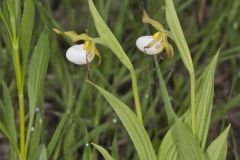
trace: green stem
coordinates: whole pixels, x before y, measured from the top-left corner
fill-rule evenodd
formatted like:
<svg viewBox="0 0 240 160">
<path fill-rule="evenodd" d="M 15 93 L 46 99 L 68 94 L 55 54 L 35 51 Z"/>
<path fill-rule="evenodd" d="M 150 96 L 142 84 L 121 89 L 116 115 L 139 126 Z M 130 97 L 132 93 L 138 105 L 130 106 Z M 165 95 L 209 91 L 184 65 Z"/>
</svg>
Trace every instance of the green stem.
<svg viewBox="0 0 240 160">
<path fill-rule="evenodd" d="M 20 146 L 21 160 L 25 160 L 26 156 L 25 151 L 25 115 L 24 98 L 23 82 L 22 79 L 21 68 L 19 56 L 18 39 L 14 38 L 13 39 L 13 55 L 15 71 L 16 78 L 18 91 L 19 108 L 20 116 Z"/>
<path fill-rule="evenodd" d="M 191 128 L 192 126 L 193 135 L 196 135 L 196 112 L 195 97 L 195 76 L 194 72 L 190 72 L 191 89 L 191 115 L 192 123 Z"/>
<path fill-rule="evenodd" d="M 137 80 L 135 71 L 133 67 L 131 68 L 130 69 L 130 73 L 132 81 L 132 85 L 133 93 L 134 97 L 135 105 L 137 116 L 141 124 L 143 124 L 143 121 L 141 109 L 139 97 L 138 90 Z"/>
<path fill-rule="evenodd" d="M 13 8 L 8 8 L 10 13 L 10 17 L 12 36 L 11 38 L 12 42 L 12 47 L 13 51 L 12 56 L 14 64 L 15 73 L 17 85 L 18 93 L 19 106 L 20 126 L 20 155 L 22 155 L 18 158 L 21 160 L 25 160 L 26 159 L 25 146 L 25 118 L 24 95 L 24 82 L 22 78 L 23 77 L 22 74 L 20 61 L 19 54 L 19 38 L 17 32 L 17 28 L 16 21 L 15 12 Z"/>
<path fill-rule="evenodd" d="M 174 119 L 176 115 L 173 109 L 168 93 L 164 79 L 159 65 L 158 63 L 157 56 L 154 55 L 154 60 L 157 71 L 158 80 L 159 80 L 160 89 L 162 96 L 164 104 L 165 110 L 167 115 L 168 123 L 169 125 L 173 124 L 174 120 Z"/>
<path fill-rule="evenodd" d="M 23 93 L 20 93 L 19 96 L 19 101 L 20 117 L 20 150 L 23 160 L 27 159 L 26 158 L 25 151 L 25 122 L 24 124 L 25 120 L 25 114 L 24 101 L 24 97 Z M 22 90 L 21 92 L 23 92 Z"/>
</svg>

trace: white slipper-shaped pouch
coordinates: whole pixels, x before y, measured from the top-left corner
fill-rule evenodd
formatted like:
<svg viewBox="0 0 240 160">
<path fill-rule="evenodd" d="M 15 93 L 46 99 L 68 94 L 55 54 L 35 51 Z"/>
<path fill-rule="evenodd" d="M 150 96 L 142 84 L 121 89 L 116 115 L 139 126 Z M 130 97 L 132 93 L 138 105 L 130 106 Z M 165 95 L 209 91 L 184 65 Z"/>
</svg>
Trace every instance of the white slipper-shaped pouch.
<svg viewBox="0 0 240 160">
<path fill-rule="evenodd" d="M 75 64 L 80 65 L 84 65 L 90 63 L 94 58 L 95 54 L 93 53 L 87 53 L 87 52 L 84 48 L 84 44 L 79 44 L 81 45 L 74 45 L 69 48 L 66 53 L 66 57 L 68 60 L 69 61 Z"/>
<path fill-rule="evenodd" d="M 136 45 L 139 50 L 149 55 L 153 55 L 158 54 L 162 51 L 162 47 L 163 47 L 160 41 L 159 41 L 154 44 L 149 48 L 145 48 L 154 40 L 153 37 L 153 36 L 142 36 L 138 38 L 136 42 Z"/>
</svg>

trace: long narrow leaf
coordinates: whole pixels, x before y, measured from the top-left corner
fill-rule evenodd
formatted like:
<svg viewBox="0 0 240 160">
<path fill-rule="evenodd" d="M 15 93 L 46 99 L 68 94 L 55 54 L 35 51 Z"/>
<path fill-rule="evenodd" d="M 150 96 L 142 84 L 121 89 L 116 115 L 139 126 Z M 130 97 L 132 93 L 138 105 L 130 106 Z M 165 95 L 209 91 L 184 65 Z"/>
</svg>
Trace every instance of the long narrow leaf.
<svg viewBox="0 0 240 160">
<path fill-rule="evenodd" d="M 47 151 L 49 156 L 53 155 L 51 154 L 53 153 L 58 141 L 59 141 L 61 135 L 64 128 L 64 126 L 68 120 L 69 116 L 68 112 L 67 114 L 66 112 L 62 117 L 62 118 L 60 122 L 55 130 L 55 131 L 47 147 Z"/>
<path fill-rule="evenodd" d="M 32 0 L 25 0 L 24 5 L 24 9 L 23 13 L 22 18 L 20 29 L 20 45 L 22 50 L 23 56 L 23 60 L 24 70 L 26 65 L 29 53 L 30 45 L 32 34 L 34 22 L 35 12 L 35 8 L 33 3 Z"/>
<path fill-rule="evenodd" d="M 177 160 L 178 153 L 177 150 L 177 145 L 171 132 L 171 129 L 170 129 L 165 136 L 160 146 L 158 154 L 158 160 Z"/>
<path fill-rule="evenodd" d="M 39 155 L 40 154 L 36 154 L 40 152 L 39 147 L 41 138 L 42 130 L 42 119 L 40 115 L 38 115 L 36 119 L 36 121 L 35 128 L 32 128 L 32 131 L 33 133 L 31 137 L 31 141 L 29 149 L 29 154 L 28 158 L 32 160 L 37 160 Z"/>
<path fill-rule="evenodd" d="M 68 154 L 64 155 L 63 159 L 64 158 L 67 159 L 70 155 L 71 157 L 71 154 L 75 152 L 78 148 L 84 145 L 89 142 L 89 140 L 93 139 L 101 133 L 107 130 L 111 125 L 111 123 L 106 123 L 104 124 L 99 126 L 95 128 L 91 131 L 88 133 L 89 134 L 79 140 L 77 140 L 77 143 L 76 143 L 69 148 L 68 151 L 65 152 Z"/>
<path fill-rule="evenodd" d="M 92 143 L 93 146 L 101 153 L 105 160 L 114 160 L 112 156 L 102 147 L 96 144 Z"/>
<path fill-rule="evenodd" d="M 206 141 L 208 133 L 210 122 L 212 110 L 213 97 L 214 89 L 214 78 L 216 66 L 218 58 L 218 53 L 212 60 L 211 62 L 204 72 L 202 77 L 202 81 L 199 88 L 200 89 L 197 93 L 196 105 L 197 109 L 196 120 L 197 121 L 196 126 L 196 134 L 199 142 L 203 150 L 205 147 Z"/>
<path fill-rule="evenodd" d="M 42 32 L 36 46 L 35 46 L 33 54 L 29 68 L 28 79 L 28 90 L 29 106 L 29 110 L 30 116 L 29 121 L 28 128 L 27 141 L 29 138 L 30 130 L 32 126 L 35 113 L 35 109 L 37 104 L 37 102 L 42 91 L 48 66 L 49 60 L 49 41 L 47 32 Z"/>
<path fill-rule="evenodd" d="M 21 158 L 20 153 L 18 149 L 17 145 L 14 141 L 14 140 L 8 132 L 6 128 L 2 122 L 0 122 L 0 131 L 4 134 L 11 144 L 17 153 L 19 158 L 20 156 Z"/>
<path fill-rule="evenodd" d="M 136 116 L 130 109 L 129 107 L 110 93 L 98 86 L 92 83 L 91 84 L 95 87 L 99 90 L 99 91 L 105 98 L 107 100 L 119 117 L 128 133 L 131 138 L 136 149 L 140 160 L 157 160 L 156 155 L 148 135 L 144 127 Z"/>
<path fill-rule="evenodd" d="M 209 159 L 210 160 L 226 160 L 227 150 L 227 139 L 230 128 L 230 124 L 224 131 L 225 132 L 222 132 L 220 136 L 211 143 L 206 152 L 206 154 Z"/>
<path fill-rule="evenodd" d="M 46 147 L 43 145 L 42 146 L 40 152 L 39 160 L 48 160 L 47 151 Z"/>
<path fill-rule="evenodd" d="M 12 138 L 15 144 L 17 144 L 17 133 L 16 129 L 15 118 L 14 111 L 10 94 L 6 84 L 3 81 L 2 86 L 3 86 L 4 102 L 4 120 L 6 128 L 8 131 L 8 132 Z M 17 155 L 13 145 L 10 145 L 10 160 L 15 160 Z"/>
<path fill-rule="evenodd" d="M 88 0 L 89 4 L 89 7 L 93 18 L 95 23 L 96 28 L 98 32 L 98 33 L 104 42 L 113 52 L 124 65 L 128 68 L 132 68 L 132 64 L 124 51 L 118 41 L 115 37 L 111 31 L 105 23 L 104 21 L 98 12 L 92 0 Z"/>
<path fill-rule="evenodd" d="M 183 62 L 190 73 L 193 72 L 193 67 L 192 60 L 189 48 L 188 47 L 187 43 L 184 36 L 180 23 L 177 17 L 176 11 L 173 4 L 172 0 L 165 0 L 166 10 L 166 17 L 168 25 L 170 29 L 175 42 L 180 52 L 180 55 L 183 61 Z"/>
<path fill-rule="evenodd" d="M 211 86 L 204 90 L 200 89 L 197 93 L 197 117 L 198 121 L 197 126 L 197 135 L 204 135 L 202 139 L 198 139 L 198 143 L 201 144 L 205 143 L 208 132 L 210 115 L 211 115 L 212 106 L 211 105 L 213 97 L 213 86 L 212 88 L 213 83 L 214 73 L 216 66 L 217 59 L 218 55 L 216 55 L 208 66 L 205 70 L 202 76 L 201 76 L 205 86 L 211 84 Z M 166 160 L 164 159 L 174 160 L 178 157 L 178 153 L 176 149 L 177 145 L 174 140 L 174 138 L 171 133 L 171 131 L 169 131 L 165 136 L 159 149 L 158 158 L 160 160 Z M 182 120 L 183 118 L 184 123 L 190 127 L 191 123 L 191 117 L 189 109 L 181 118 Z M 208 95 L 208 97 L 203 97 L 207 99 L 202 99 L 202 96 Z M 203 110 L 206 110 L 207 113 L 203 113 Z M 207 101 L 204 103 L 199 101 Z M 200 129 L 201 125 L 203 129 Z M 202 115 L 203 117 L 200 116 Z"/>
<path fill-rule="evenodd" d="M 191 132 L 191 130 L 183 123 L 179 120 L 177 120 L 177 121 L 173 127 L 172 129 L 172 133 L 175 140 L 176 140 L 178 153 L 178 159 L 181 160 L 206 160 L 204 153 L 197 141 Z"/>
</svg>

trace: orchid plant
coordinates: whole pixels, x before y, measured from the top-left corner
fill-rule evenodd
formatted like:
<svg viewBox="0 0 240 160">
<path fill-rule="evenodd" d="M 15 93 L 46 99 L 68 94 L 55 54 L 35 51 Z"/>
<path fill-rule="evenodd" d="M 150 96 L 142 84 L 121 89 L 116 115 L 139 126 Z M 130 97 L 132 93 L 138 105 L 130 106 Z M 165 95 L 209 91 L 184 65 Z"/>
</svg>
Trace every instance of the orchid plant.
<svg viewBox="0 0 240 160">
<path fill-rule="evenodd" d="M 190 51 L 186 41 L 172 0 L 165 0 L 166 18 L 168 26 L 163 26 L 161 23 L 154 19 L 144 10 L 142 19 L 143 23 L 151 25 L 156 30 L 154 34 L 141 36 L 136 39 L 136 47 L 145 54 L 153 56 L 160 86 L 159 90 L 163 99 L 164 107 L 167 116 L 168 130 L 162 139 L 157 139 L 161 143 L 156 146 L 152 141 L 145 126 L 144 119 L 141 106 L 142 100 L 139 95 L 139 88 L 137 76 L 134 66 L 130 59 L 96 8 L 92 0 L 88 0 L 89 7 L 98 37 L 92 37 L 85 33 L 79 34 L 74 31 L 61 31 L 55 22 L 53 30 L 57 34 L 68 37 L 74 44 L 67 49 L 66 54 L 66 59 L 77 67 L 84 65 L 91 67 L 98 67 L 101 63 L 101 56 L 97 45 L 101 45 L 109 49 L 118 59 L 129 73 L 131 82 L 132 90 L 133 107 L 125 103 L 120 97 L 115 95 L 94 82 L 88 79 L 87 82 L 103 96 L 115 112 L 129 136 L 137 153 L 138 159 L 143 160 L 225 160 L 227 153 L 227 140 L 230 128 L 230 125 L 212 142 L 207 146 L 207 140 L 211 117 L 213 103 L 214 83 L 214 74 L 216 69 L 219 52 L 215 55 L 199 77 L 196 77 L 193 63 Z M 16 90 L 17 94 L 19 115 L 19 127 L 17 126 L 17 122 L 10 93 L 11 92 L 6 83 L 2 81 L 3 95 L 3 101 L 0 101 L 0 114 L 4 116 L 0 118 L 0 130 L 9 142 L 9 160 L 45 160 L 50 159 L 57 160 L 61 154 L 61 150 L 63 150 L 63 159 L 68 159 L 68 154 L 70 154 L 71 160 L 78 156 L 71 156 L 72 150 L 77 151 L 78 147 L 84 145 L 86 149 L 83 154 L 83 159 L 92 159 L 94 158 L 86 156 L 90 149 L 89 136 L 93 137 L 97 134 L 104 132 L 111 123 L 105 125 L 93 130 L 90 134 L 86 133 L 86 137 L 82 138 L 76 145 L 72 146 L 68 141 L 76 135 L 74 126 L 69 127 L 75 117 L 72 107 L 75 102 L 70 75 L 66 75 L 69 87 L 67 105 L 63 113 L 53 113 L 62 118 L 47 145 L 48 139 L 45 141 L 41 140 L 42 136 L 43 120 L 43 88 L 47 71 L 50 53 L 50 43 L 54 48 L 57 43 L 51 43 L 49 35 L 53 34 L 52 30 L 47 27 L 41 33 L 34 48 L 30 48 L 33 42 L 32 33 L 34 29 L 35 5 L 34 0 L 25 0 L 23 4 L 21 0 L 6 0 L 0 3 L 0 20 L 4 27 L 0 26 L 3 31 L 0 31 L 3 36 L 3 40 L 6 45 L 7 50 L 11 55 L 15 73 Z M 189 92 L 190 102 L 189 107 L 185 113 L 181 115 L 177 115 L 171 101 L 163 75 L 159 66 L 159 61 L 155 58 L 158 56 L 171 60 L 174 56 L 174 52 L 180 55 L 181 59 L 189 74 L 190 87 Z M 101 153 L 105 160 L 114 160 L 113 156 L 104 148 L 96 143 L 100 143 L 100 141 L 93 141 L 92 146 Z M 47 20 L 52 17 L 39 4 L 38 8 L 47 18 L 43 20 Z M 86 94 L 84 88 L 79 97 Z M 61 143 L 68 143 L 63 148 Z M 19 134 L 16 130 L 19 128 Z M 29 53 L 33 53 L 31 57 Z M 101 95 L 97 98 L 101 99 Z M 58 100 L 62 102 L 60 98 Z"/>
<path fill-rule="evenodd" d="M 182 31 L 172 0 L 166 0 L 166 16 L 170 31 L 165 30 L 161 23 L 151 18 L 146 11 L 143 11 L 143 22 L 151 25 L 158 31 L 152 35 L 142 36 L 137 39 L 136 44 L 137 48 L 146 54 L 151 55 L 159 54 L 162 56 L 164 50 L 167 58 L 173 58 L 173 46 L 168 41 L 169 36 L 175 43 L 178 49 L 184 64 L 189 72 L 191 84 L 190 90 L 191 94 L 191 107 L 183 116 L 179 117 L 174 113 L 166 88 L 164 80 L 160 75 L 159 81 L 163 88 L 164 102 L 166 106 L 165 109 L 170 123 L 170 128 L 161 143 L 158 154 L 155 151 L 150 139 L 144 127 L 141 113 L 140 102 L 137 94 L 134 95 L 137 114 L 134 113 L 126 104 L 104 89 L 94 83 L 89 81 L 106 99 L 119 117 L 132 140 L 140 160 L 179 160 L 222 160 L 226 159 L 227 145 L 227 137 L 230 127 L 230 126 L 215 140 L 206 148 L 206 140 L 210 123 L 213 95 L 213 88 L 214 74 L 217 62 L 218 53 L 213 59 L 209 65 L 205 70 L 201 77 L 201 85 L 202 89 L 197 90 L 197 95 L 196 97 L 195 75 L 191 55 Z M 137 82 L 133 66 L 119 43 L 101 17 L 96 9 L 92 0 L 88 0 L 91 13 L 97 30 L 100 37 L 98 38 L 104 46 L 110 48 L 123 64 L 129 69 L 132 76 L 132 84 L 136 94 L 137 92 Z M 88 54 L 93 54 L 100 55 L 95 50 L 93 44 L 90 50 L 88 50 L 84 42 L 83 46 L 73 50 L 70 48 L 67 52 L 67 59 L 79 65 L 83 58 L 88 59 Z M 72 31 L 68 32 L 64 32 L 54 29 L 55 32 L 68 36 L 74 42 L 80 40 L 87 40 L 84 38 L 76 38 L 81 36 Z M 113 160 L 113 157 L 102 147 L 93 143 L 93 144 L 106 160 Z M 80 54 L 77 56 L 68 57 L 68 54 Z M 85 62 L 84 64 L 88 63 L 87 59 Z"/>
</svg>

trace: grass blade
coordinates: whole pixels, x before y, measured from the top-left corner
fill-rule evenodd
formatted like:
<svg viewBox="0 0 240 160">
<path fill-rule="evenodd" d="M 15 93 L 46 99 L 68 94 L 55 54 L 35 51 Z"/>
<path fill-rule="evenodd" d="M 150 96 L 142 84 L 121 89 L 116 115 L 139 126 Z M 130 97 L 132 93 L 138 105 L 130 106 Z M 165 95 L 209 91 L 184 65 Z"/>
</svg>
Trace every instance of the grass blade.
<svg viewBox="0 0 240 160">
<path fill-rule="evenodd" d="M 28 158 L 32 160 L 37 160 L 39 158 L 39 154 L 40 150 L 39 151 L 41 137 L 42 131 L 42 119 L 40 115 L 38 115 L 36 119 L 35 129 L 34 127 L 32 131 L 33 133 L 31 139 L 31 141 L 29 149 L 29 154 Z"/>
<path fill-rule="evenodd" d="M 10 94 L 6 84 L 3 81 L 2 83 L 4 99 L 4 105 L 3 109 L 4 119 L 5 125 L 7 130 L 15 144 L 17 144 L 17 132 L 15 122 L 15 118 L 14 111 Z M 17 155 L 13 145 L 11 145 L 10 148 L 10 160 L 15 160 Z"/>
<path fill-rule="evenodd" d="M 42 32 L 36 46 L 35 46 L 33 54 L 29 68 L 28 79 L 28 89 L 29 107 L 29 111 L 30 115 L 29 120 L 27 138 L 27 142 L 28 142 L 30 134 L 30 130 L 32 126 L 35 113 L 35 109 L 41 92 L 42 91 L 48 66 L 49 58 L 49 41 L 47 32 Z"/>
<path fill-rule="evenodd" d="M 157 70 L 157 74 L 159 82 L 160 88 L 160 89 L 162 96 L 164 104 L 165 111 L 167 116 L 169 126 L 170 126 L 174 123 L 174 119 L 176 115 L 173 109 L 167 89 L 164 78 L 163 77 L 160 67 L 158 63 L 157 58 L 158 57 L 154 56 L 154 60 Z"/>
<path fill-rule="evenodd" d="M 40 152 L 41 150 L 39 160 L 48 160 L 47 154 L 47 150 L 45 146 L 43 145 L 42 144 L 41 148 Z"/>
<path fill-rule="evenodd" d="M 106 123 L 104 124 L 99 126 L 94 129 L 88 133 L 89 134 L 85 136 L 79 140 L 68 149 L 68 151 L 66 151 L 66 156 L 65 154 L 63 158 L 67 159 L 69 157 L 76 151 L 77 151 L 78 148 L 84 145 L 89 142 L 89 140 L 93 139 L 100 134 L 108 129 L 111 125 L 111 123 Z"/>
<path fill-rule="evenodd" d="M 47 150 L 49 156 L 51 156 L 54 151 L 55 148 L 59 140 L 61 135 L 62 135 L 62 132 L 67 121 L 68 121 L 69 115 L 70 114 L 66 113 L 62 116 L 62 118 L 60 122 L 55 130 L 55 131 L 48 145 Z"/>
<path fill-rule="evenodd" d="M 0 130 L 6 137 L 9 141 L 10 143 L 13 147 L 17 153 L 19 158 L 21 157 L 20 152 L 19 152 L 17 144 L 14 142 L 14 140 L 8 132 L 6 128 L 2 122 L 0 122 Z"/>
<path fill-rule="evenodd" d="M 24 9 L 23 13 L 22 18 L 20 29 L 20 45 L 22 50 L 23 60 L 23 71 L 25 74 L 25 71 L 27 63 L 30 47 L 32 34 L 34 22 L 35 12 L 35 8 L 33 3 L 32 0 L 25 0 L 24 5 Z"/>
<path fill-rule="evenodd" d="M 92 143 L 93 146 L 101 153 L 105 160 L 114 160 L 112 156 L 102 147 L 96 144 Z"/>
</svg>

